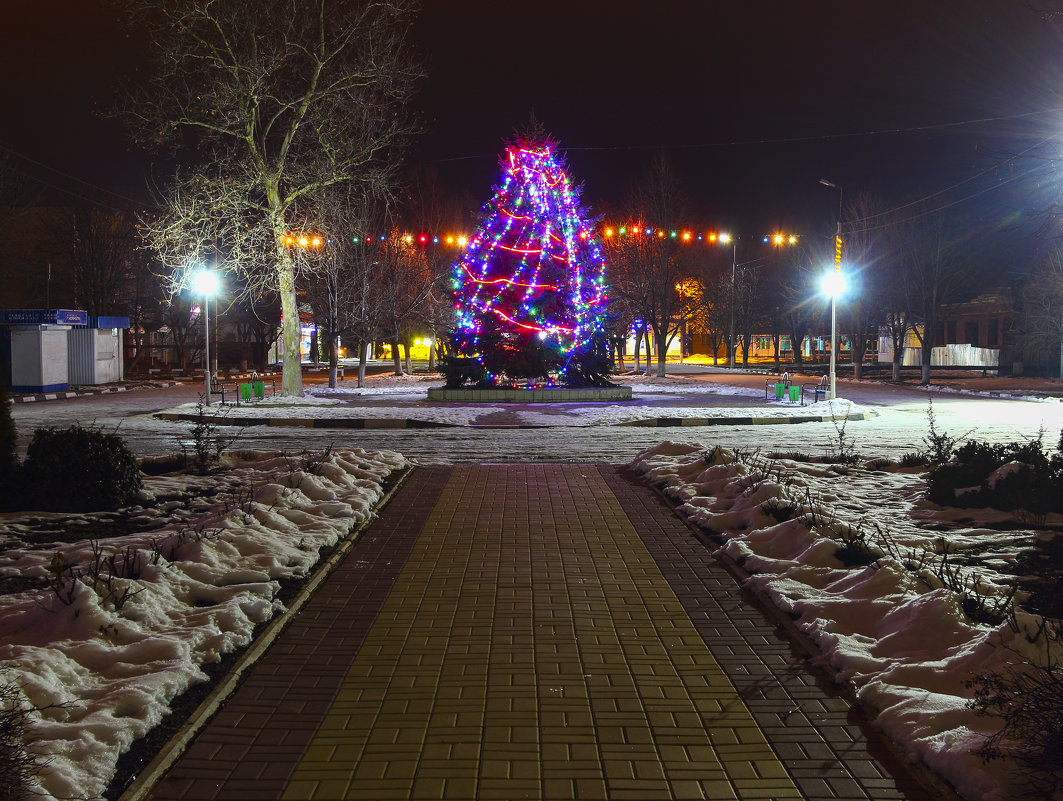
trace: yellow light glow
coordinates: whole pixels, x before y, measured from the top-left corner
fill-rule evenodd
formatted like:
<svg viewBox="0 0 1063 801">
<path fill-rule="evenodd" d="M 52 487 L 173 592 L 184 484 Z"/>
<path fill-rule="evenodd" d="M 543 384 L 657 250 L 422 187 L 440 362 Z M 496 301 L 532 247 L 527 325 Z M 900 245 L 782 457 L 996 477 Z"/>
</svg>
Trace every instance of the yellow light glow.
<svg viewBox="0 0 1063 801">
<path fill-rule="evenodd" d="M 413 236 L 409 234 L 408 234 L 404 237 L 404 241 L 407 243 L 412 243 L 413 241 Z"/>
<path fill-rule="evenodd" d="M 320 238 L 316 237 L 312 240 L 312 244 L 314 247 L 318 247 L 322 244 Z"/>
<path fill-rule="evenodd" d="M 719 236 L 719 241 L 724 244 L 730 243 L 732 238 L 730 234 L 725 233 L 721 233 Z"/>
<path fill-rule="evenodd" d="M 308 243 L 308 238 L 304 236 L 300 238 L 299 242 L 301 246 L 306 247 Z"/>
<path fill-rule="evenodd" d="M 788 240 L 789 244 L 796 244 L 797 240 L 797 236 L 791 235 Z"/>
<path fill-rule="evenodd" d="M 454 238 L 451 236 L 447 236 L 445 241 L 448 245 L 454 243 Z"/>
<path fill-rule="evenodd" d="M 609 237 L 613 235 L 613 229 L 611 228 L 606 228 L 604 234 L 605 232 L 605 236 Z"/>
<path fill-rule="evenodd" d="M 466 245 L 467 241 L 466 237 L 462 236 L 461 235 L 458 239 L 458 243 L 461 247 L 462 246 Z"/>
<path fill-rule="evenodd" d="M 774 240 L 775 244 L 781 244 L 784 242 L 784 238 L 781 234 L 777 234 L 774 236 Z"/>
</svg>

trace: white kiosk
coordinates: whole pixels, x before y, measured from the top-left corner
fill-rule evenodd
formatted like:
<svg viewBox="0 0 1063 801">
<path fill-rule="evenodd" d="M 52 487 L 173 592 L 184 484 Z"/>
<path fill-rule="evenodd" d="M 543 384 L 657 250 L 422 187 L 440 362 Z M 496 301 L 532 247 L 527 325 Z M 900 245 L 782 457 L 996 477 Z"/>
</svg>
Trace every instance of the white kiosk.
<svg viewBox="0 0 1063 801">
<path fill-rule="evenodd" d="M 68 333 L 74 325 L 88 325 L 88 314 L 80 310 L 0 309 L 0 365 L 3 371 L 2 379 L 13 392 L 30 393 L 64 391 L 69 388 L 68 361 Z"/>
</svg>

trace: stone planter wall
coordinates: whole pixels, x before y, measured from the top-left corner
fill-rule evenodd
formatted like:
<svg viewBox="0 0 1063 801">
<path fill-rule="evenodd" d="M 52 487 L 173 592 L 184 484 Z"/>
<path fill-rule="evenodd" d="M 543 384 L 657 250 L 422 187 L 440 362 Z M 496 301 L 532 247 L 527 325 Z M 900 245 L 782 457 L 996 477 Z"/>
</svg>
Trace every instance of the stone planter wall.
<svg viewBox="0 0 1063 801">
<path fill-rule="evenodd" d="M 479 402 L 510 403 L 537 403 L 627 401 L 632 399 L 631 387 L 579 388 L 553 388 L 517 389 L 510 388 L 488 389 L 465 388 L 451 389 L 434 387 L 427 390 L 429 400 L 460 403 Z"/>
</svg>

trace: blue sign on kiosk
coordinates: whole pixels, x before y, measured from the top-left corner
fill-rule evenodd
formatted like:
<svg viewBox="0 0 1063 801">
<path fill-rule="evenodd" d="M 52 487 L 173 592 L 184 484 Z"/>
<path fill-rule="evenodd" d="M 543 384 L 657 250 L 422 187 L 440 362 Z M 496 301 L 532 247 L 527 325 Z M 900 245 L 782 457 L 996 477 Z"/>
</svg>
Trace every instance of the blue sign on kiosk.
<svg viewBox="0 0 1063 801">
<path fill-rule="evenodd" d="M 0 325 L 12 326 L 19 325 L 67 325 L 72 326 L 88 324 L 88 313 L 83 310 L 72 310 L 56 309 L 52 310 L 38 309 L 0 309 Z"/>
</svg>

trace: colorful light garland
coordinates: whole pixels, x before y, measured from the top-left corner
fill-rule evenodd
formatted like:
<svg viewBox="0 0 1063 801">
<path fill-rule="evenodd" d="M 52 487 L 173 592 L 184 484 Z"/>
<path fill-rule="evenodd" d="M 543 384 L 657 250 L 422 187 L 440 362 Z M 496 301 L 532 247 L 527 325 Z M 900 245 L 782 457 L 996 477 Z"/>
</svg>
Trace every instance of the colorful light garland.
<svg viewBox="0 0 1063 801">
<path fill-rule="evenodd" d="M 601 330 L 605 313 L 605 264 L 600 240 L 579 203 L 579 196 L 549 144 L 522 142 L 506 148 L 501 183 L 495 187 L 493 197 L 483 206 L 479 227 L 454 270 L 452 285 L 455 296 L 457 347 L 466 355 L 483 359 L 483 333 L 487 324 L 501 333 L 503 347 L 517 354 L 532 336 L 558 354 L 561 365 Z"/>
<path fill-rule="evenodd" d="M 632 234 L 645 234 L 665 238 L 677 239 L 684 243 L 705 242 L 711 244 L 726 241 L 728 235 L 715 232 L 696 233 L 689 229 L 677 230 L 648 228 L 644 231 L 640 229 L 629 229 L 625 226 L 606 225 L 601 228 L 599 236 L 604 239 Z M 404 233 L 399 235 L 405 243 L 425 246 L 436 245 L 464 248 L 469 244 L 469 238 L 463 234 L 445 234 L 439 235 L 423 233 L 418 234 Z M 331 241 L 314 234 L 302 233 L 287 235 L 285 242 L 288 246 L 309 249 L 318 249 Z M 766 244 L 783 245 L 796 245 L 800 239 L 799 235 L 784 233 L 773 233 L 762 236 L 762 242 Z M 351 241 L 368 243 L 388 240 L 387 235 L 358 235 L 353 237 Z M 515 220 L 531 220 L 528 215 L 514 215 L 506 209 L 500 209 L 501 213 Z M 593 235 L 585 230 L 579 236 L 585 239 Z"/>
</svg>

